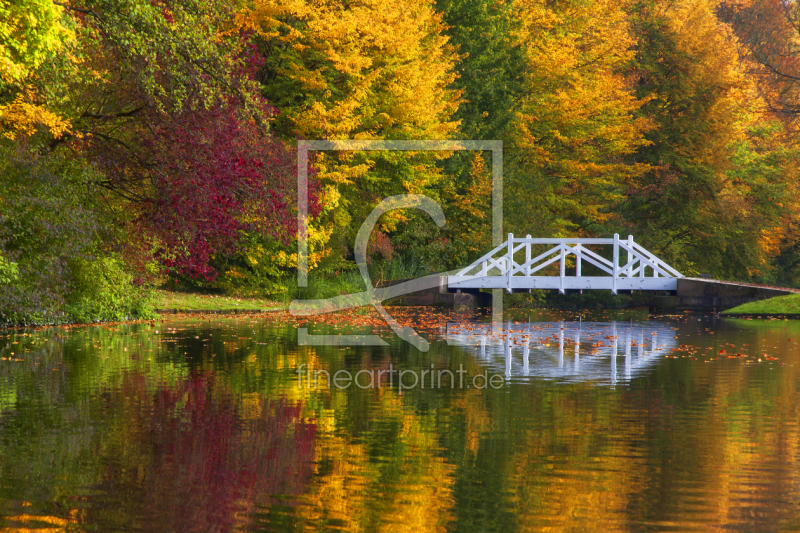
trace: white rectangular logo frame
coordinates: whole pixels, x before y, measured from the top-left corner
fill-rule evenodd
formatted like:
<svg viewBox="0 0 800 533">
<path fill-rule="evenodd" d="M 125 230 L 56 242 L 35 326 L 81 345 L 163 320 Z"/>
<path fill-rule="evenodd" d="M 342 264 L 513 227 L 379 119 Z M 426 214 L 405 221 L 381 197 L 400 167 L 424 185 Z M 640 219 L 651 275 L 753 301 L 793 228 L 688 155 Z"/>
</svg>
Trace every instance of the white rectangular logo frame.
<svg viewBox="0 0 800 533">
<path fill-rule="evenodd" d="M 309 152 L 314 151 L 456 151 L 486 151 L 492 153 L 492 248 L 504 243 L 503 226 L 503 146 L 501 140 L 332 140 L 299 140 L 298 145 L 298 234 L 297 277 L 299 287 L 308 287 L 308 186 Z M 502 322 L 502 289 L 493 289 L 493 324 Z M 329 344 L 331 339 L 325 335 L 308 335 L 305 327 L 299 337 L 306 344 L 322 345 Z"/>
</svg>

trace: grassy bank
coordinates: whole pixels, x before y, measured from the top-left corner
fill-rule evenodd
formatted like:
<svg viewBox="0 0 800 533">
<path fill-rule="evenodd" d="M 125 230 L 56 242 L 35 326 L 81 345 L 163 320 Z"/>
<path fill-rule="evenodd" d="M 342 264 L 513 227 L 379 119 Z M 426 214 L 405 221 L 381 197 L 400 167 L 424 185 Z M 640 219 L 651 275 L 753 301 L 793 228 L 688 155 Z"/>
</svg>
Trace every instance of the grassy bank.
<svg viewBox="0 0 800 533">
<path fill-rule="evenodd" d="M 771 314 L 775 315 L 782 314 L 796 314 L 800 315 L 800 294 L 792 294 L 754 302 L 750 302 L 725 311 L 722 314 L 759 314 L 764 315 Z"/>
<path fill-rule="evenodd" d="M 263 299 L 272 301 L 275 305 L 288 306 L 291 301 L 297 299 L 324 299 L 342 295 L 358 293 L 366 290 L 366 285 L 355 265 L 348 269 L 334 272 L 323 272 L 313 271 L 309 273 L 306 287 L 299 287 L 294 273 L 286 277 L 280 278 L 260 279 L 255 276 L 210 285 L 198 284 L 168 285 L 163 288 L 179 293 L 203 293 L 207 291 L 217 291 L 227 295 L 235 295 L 234 299 L 248 300 Z M 392 261 L 380 261 L 369 266 L 370 281 L 374 288 L 390 280 L 402 280 L 418 278 L 430 274 L 421 263 L 397 259 Z"/>
<path fill-rule="evenodd" d="M 241 310 L 252 311 L 278 309 L 283 307 L 280 303 L 272 300 L 257 298 L 241 298 L 229 296 L 174 292 L 162 290 L 156 290 L 154 296 L 153 307 L 157 310 L 200 311 L 218 311 Z"/>
<path fill-rule="evenodd" d="M 356 269 L 324 275 L 315 273 L 308 277 L 308 287 L 298 287 L 296 277 L 292 276 L 263 283 L 253 280 L 240 286 L 226 287 L 212 286 L 194 283 L 169 283 L 159 289 L 134 286 L 131 277 L 116 262 L 102 261 L 100 267 L 89 270 L 72 269 L 73 279 L 64 282 L 54 291 L 36 290 L 45 286 L 38 278 L 24 283 L 3 278 L 0 271 L 0 327 L 36 326 L 62 324 L 84 324 L 157 318 L 158 312 L 213 312 L 264 311 L 284 309 L 295 299 L 322 299 L 365 291 L 365 283 Z M 408 279 L 425 274 L 418 265 L 396 261 L 392 263 L 374 265 L 371 272 L 374 285 L 389 279 Z"/>
</svg>

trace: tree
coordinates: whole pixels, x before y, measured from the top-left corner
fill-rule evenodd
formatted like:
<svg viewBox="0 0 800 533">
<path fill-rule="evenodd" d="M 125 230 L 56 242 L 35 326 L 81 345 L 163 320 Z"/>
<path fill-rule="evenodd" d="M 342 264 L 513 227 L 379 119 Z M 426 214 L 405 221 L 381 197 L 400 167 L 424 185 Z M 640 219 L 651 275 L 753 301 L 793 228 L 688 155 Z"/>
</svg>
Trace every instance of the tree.
<svg viewBox="0 0 800 533">
<path fill-rule="evenodd" d="M 206 111 L 182 114 L 169 121 L 155 122 L 149 144 L 152 165 L 157 171 L 150 174 L 155 194 L 149 199 L 145 210 L 149 228 L 158 238 L 163 248 L 159 255 L 166 266 L 181 274 L 196 278 L 214 279 L 217 274 L 210 262 L 214 253 L 232 253 L 243 232 L 256 233 L 286 244 L 296 232 L 296 217 L 291 207 L 294 203 L 296 178 L 296 153 L 286 149 L 281 141 L 258 136 L 254 123 L 237 119 L 234 107 L 222 106 Z M 311 213 L 318 214 L 312 188 Z"/>
<path fill-rule="evenodd" d="M 524 52 L 525 95 L 516 103 L 511 144 L 511 160 L 505 169 L 509 229 L 521 234 L 564 235 L 586 232 L 602 232 L 615 207 L 624 201 L 625 191 L 645 167 L 641 164 L 626 162 L 625 157 L 646 144 L 643 134 L 649 127 L 649 118 L 635 115 L 643 101 L 635 97 L 622 71 L 632 58 L 634 39 L 630 34 L 625 3 L 606 0 L 560 2 L 555 4 L 539 0 L 520 0 L 513 4 L 520 28 L 514 33 Z"/>
<path fill-rule="evenodd" d="M 464 138 L 486 140 L 507 139 L 509 127 L 518 103 L 526 92 L 524 76 L 525 58 L 523 42 L 514 37 L 521 24 L 514 15 L 513 2 L 486 0 L 438 0 L 436 6 L 442 13 L 443 21 L 447 26 L 444 32 L 450 37 L 450 41 L 457 49 L 461 59 L 456 66 L 457 77 L 452 84 L 461 92 L 462 98 L 454 118 L 460 121 L 459 131 Z"/>
<path fill-rule="evenodd" d="M 1 0 L 0 5 L 0 126 L 6 138 L 13 139 L 20 135 L 32 135 L 41 124 L 53 135 L 58 137 L 68 129 L 68 122 L 48 109 L 36 89 L 33 80 L 37 68 L 64 48 L 74 37 L 61 7 L 50 0 Z"/>
<path fill-rule="evenodd" d="M 800 52 L 798 48 L 800 41 L 800 9 L 796 2 L 783 0 L 742 1 L 727 0 L 720 3 L 719 12 L 722 18 L 731 25 L 743 46 L 740 49 L 748 61 L 749 73 L 759 84 L 762 96 L 769 110 L 796 129 L 797 120 L 800 115 Z"/>
<path fill-rule="evenodd" d="M 97 171 L 84 161 L 59 154 L 42 155 L 30 146 L 0 147 L 0 189 L 3 193 L 0 203 L 0 323 L 51 323 L 72 320 L 122 319 L 143 311 L 144 302 L 112 247 L 114 228 L 110 227 L 99 202 L 88 185 L 97 178 Z"/>
<path fill-rule="evenodd" d="M 488 0 L 438 0 L 436 4 L 446 25 L 445 33 L 456 48 L 461 59 L 456 65 L 457 76 L 452 86 L 460 91 L 462 97 L 457 111 L 453 117 L 460 122 L 458 136 L 465 139 L 488 140 L 504 140 L 507 163 L 513 130 L 511 124 L 517 110 L 517 105 L 526 95 L 524 48 L 514 32 L 519 30 L 519 22 L 514 14 L 513 2 Z M 491 202 L 492 188 L 489 155 L 458 151 L 439 163 L 443 173 L 449 178 L 442 185 L 441 196 L 448 223 L 427 255 L 436 265 L 436 271 L 465 265 L 484 254 L 491 245 Z"/>
<path fill-rule="evenodd" d="M 716 235 L 706 239 L 706 251 L 714 255 L 706 260 L 715 265 L 715 273 L 728 279 L 751 278 L 792 282 L 792 267 L 787 264 L 793 253 L 792 247 L 800 235 L 800 204 L 798 200 L 798 165 L 800 154 L 796 148 L 786 144 L 784 128 L 778 120 L 761 117 L 748 128 L 744 139 L 734 144 L 730 168 L 726 175 L 728 184 L 716 200 Z M 713 246 L 712 239 L 723 240 L 725 247 Z"/>
<path fill-rule="evenodd" d="M 631 76 L 636 79 L 639 96 L 648 101 L 641 111 L 657 125 L 646 136 L 648 144 L 639 148 L 633 160 L 649 164 L 651 169 L 629 187 L 629 199 L 620 211 L 631 229 L 648 247 L 688 274 L 702 272 L 745 279 L 763 267 L 769 254 L 761 244 L 761 232 L 778 225 L 770 200 L 785 193 L 775 166 L 768 170 L 762 165 L 772 157 L 762 151 L 771 144 L 758 137 L 764 132 L 758 93 L 740 65 L 736 39 L 728 25 L 718 19 L 715 2 L 708 0 L 672 0 L 668 2 L 648 1 L 636 5 L 636 25 L 639 42 Z"/>
<path fill-rule="evenodd" d="M 232 26 L 232 6 L 225 1 L 173 0 L 155 1 L 89 0 L 67 6 L 75 21 L 82 67 L 71 79 L 62 80 L 72 98 L 62 105 L 71 114 L 75 134 L 66 145 L 95 161 L 104 176 L 92 184 L 116 208 L 121 223 L 127 223 L 144 249 L 154 248 L 166 268 L 190 278 L 212 280 L 217 275 L 212 263 L 215 253 L 231 253 L 244 230 L 281 240 L 294 232 L 293 201 L 288 185 L 294 178 L 292 154 L 269 134 L 269 122 L 278 113 L 259 93 L 254 74 L 262 64 L 248 35 Z"/>
<path fill-rule="evenodd" d="M 457 108 L 459 95 L 450 85 L 454 79 L 455 51 L 443 34 L 441 18 L 429 0 L 403 0 L 391 3 L 369 0 L 350 2 L 335 0 L 282 2 L 267 0 L 256 2 L 239 14 L 239 24 L 244 30 L 257 32 L 261 40 L 259 47 L 266 61 L 259 78 L 266 98 L 281 111 L 274 124 L 274 131 L 288 139 L 444 139 L 456 132 L 457 123 L 450 118 Z M 424 154 L 377 153 L 317 154 L 315 164 L 322 187 L 322 218 L 311 223 L 329 234 L 337 253 L 330 259 L 333 263 L 348 254 L 360 222 L 377 202 L 387 196 L 400 193 L 423 193 L 436 196 L 435 185 L 443 179 L 432 156 Z M 402 215 L 390 214 L 382 223 L 384 232 L 397 231 L 409 222 Z"/>
</svg>

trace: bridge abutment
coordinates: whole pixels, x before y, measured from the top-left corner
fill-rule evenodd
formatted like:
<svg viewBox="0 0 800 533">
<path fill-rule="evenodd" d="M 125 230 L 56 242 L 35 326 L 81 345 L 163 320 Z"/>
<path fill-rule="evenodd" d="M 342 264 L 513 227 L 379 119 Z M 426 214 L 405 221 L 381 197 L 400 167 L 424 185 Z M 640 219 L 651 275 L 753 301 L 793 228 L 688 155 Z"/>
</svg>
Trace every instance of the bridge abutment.
<svg viewBox="0 0 800 533">
<path fill-rule="evenodd" d="M 720 311 L 732 308 L 745 303 L 796 293 L 794 290 L 771 287 L 766 287 L 750 284 L 698 278 L 689 278 L 685 277 L 677 279 L 677 289 L 674 295 L 664 296 L 652 296 L 650 300 L 650 306 L 655 309 L 674 310 L 709 311 Z"/>
<path fill-rule="evenodd" d="M 473 311 L 480 307 L 490 307 L 492 303 L 492 294 L 476 290 L 468 290 L 449 292 L 447 288 L 447 276 L 442 276 L 439 286 L 393 298 L 384 302 L 385 305 L 414 306 L 428 306 L 452 308 L 458 311 Z M 378 288 L 400 283 L 409 280 L 391 280 L 377 284 Z"/>
</svg>

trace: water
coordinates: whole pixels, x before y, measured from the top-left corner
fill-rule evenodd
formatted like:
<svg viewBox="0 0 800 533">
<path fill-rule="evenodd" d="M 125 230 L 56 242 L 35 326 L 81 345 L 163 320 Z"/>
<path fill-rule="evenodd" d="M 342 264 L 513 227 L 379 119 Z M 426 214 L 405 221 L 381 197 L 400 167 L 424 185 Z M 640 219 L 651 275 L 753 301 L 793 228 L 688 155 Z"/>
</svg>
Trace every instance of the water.
<svg viewBox="0 0 800 533">
<path fill-rule="evenodd" d="M 395 340 L 375 316 L 363 313 L 338 314 L 315 323 L 283 316 L 169 319 L 152 323 L 0 332 L 0 530 L 91 531 L 522 531 L 526 530 L 683 531 L 788 531 L 800 529 L 800 433 L 797 401 L 800 382 L 800 321 L 720 319 L 709 315 L 651 316 L 641 312 L 576 316 L 510 310 L 502 327 L 494 330 L 483 318 L 432 314 L 425 310 L 393 309 L 392 313 L 432 342 L 426 354 Z M 299 325 L 312 334 L 380 334 L 391 343 L 386 347 L 296 346 Z M 359 380 L 342 389 L 326 383 L 338 370 Z"/>
</svg>

